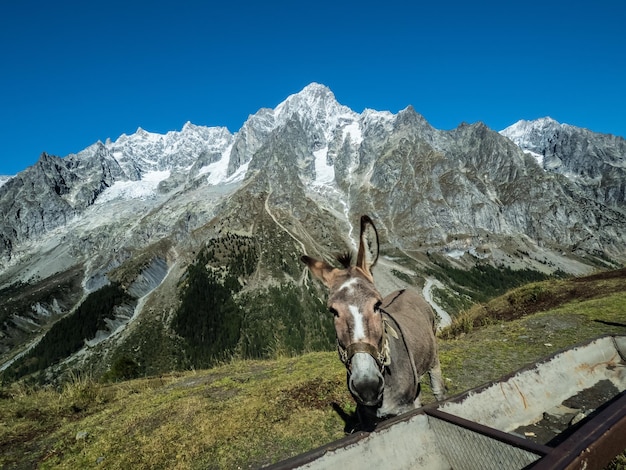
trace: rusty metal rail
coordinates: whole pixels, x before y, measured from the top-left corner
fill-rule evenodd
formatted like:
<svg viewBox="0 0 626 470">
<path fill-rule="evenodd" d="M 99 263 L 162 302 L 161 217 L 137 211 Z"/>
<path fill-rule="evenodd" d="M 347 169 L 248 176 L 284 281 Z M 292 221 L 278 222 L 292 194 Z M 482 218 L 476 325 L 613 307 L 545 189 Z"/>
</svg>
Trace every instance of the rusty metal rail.
<svg viewBox="0 0 626 470">
<path fill-rule="evenodd" d="M 584 469 L 588 470 L 601 469 L 617 455 L 626 449 L 626 392 L 623 392 L 600 409 L 577 429 L 570 434 L 563 442 L 554 448 L 531 468 L 535 470 L 570 469 Z"/>
</svg>

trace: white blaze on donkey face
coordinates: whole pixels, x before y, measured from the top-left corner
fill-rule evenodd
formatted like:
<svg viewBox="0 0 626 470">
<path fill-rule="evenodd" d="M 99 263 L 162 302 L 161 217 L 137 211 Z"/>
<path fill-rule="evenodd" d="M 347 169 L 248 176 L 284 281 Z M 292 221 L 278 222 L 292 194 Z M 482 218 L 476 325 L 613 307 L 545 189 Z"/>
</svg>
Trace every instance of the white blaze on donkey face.
<svg viewBox="0 0 626 470">
<path fill-rule="evenodd" d="M 364 317 L 359 309 L 359 307 L 355 305 L 349 305 L 348 309 L 352 316 L 353 321 L 352 340 L 354 342 L 360 341 L 366 338 L 365 329 L 365 324 Z M 347 290 L 349 295 L 353 293 L 355 286 L 359 283 L 359 279 L 353 278 L 342 284 L 338 291 Z"/>
<path fill-rule="evenodd" d="M 356 342 L 365 339 L 365 334 L 364 317 L 356 306 L 350 304 L 349 310 L 352 315 L 354 323 L 352 338 L 354 342 Z"/>
<path fill-rule="evenodd" d="M 384 380 L 376 361 L 370 354 L 363 352 L 356 352 L 351 359 L 350 370 L 350 376 L 348 382 L 349 389 L 356 398 L 363 404 L 369 406 L 374 406 L 380 402 L 384 385 Z M 356 292 L 361 281 L 357 278 L 352 278 L 341 285 L 337 292 L 345 291 L 343 293 L 348 300 L 347 311 L 350 315 L 352 324 L 350 330 L 350 343 L 358 343 L 367 340 L 366 322 L 365 315 L 358 306 L 350 302 L 355 300 L 358 304 L 358 295 Z"/>
<path fill-rule="evenodd" d="M 337 291 L 340 291 L 346 289 L 350 292 L 354 289 L 352 288 L 360 281 L 356 278 L 352 278 L 343 283 Z"/>
</svg>

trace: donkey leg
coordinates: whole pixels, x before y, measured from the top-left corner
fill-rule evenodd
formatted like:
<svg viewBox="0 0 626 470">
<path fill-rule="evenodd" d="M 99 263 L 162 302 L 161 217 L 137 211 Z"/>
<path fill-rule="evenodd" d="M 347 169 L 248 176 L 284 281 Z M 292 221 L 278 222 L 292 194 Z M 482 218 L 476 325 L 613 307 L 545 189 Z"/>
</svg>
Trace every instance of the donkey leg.
<svg viewBox="0 0 626 470">
<path fill-rule="evenodd" d="M 428 371 L 429 375 L 430 383 L 433 393 L 438 401 L 444 400 L 446 397 L 446 389 L 441 370 L 439 359 L 437 358 L 433 367 Z"/>
</svg>

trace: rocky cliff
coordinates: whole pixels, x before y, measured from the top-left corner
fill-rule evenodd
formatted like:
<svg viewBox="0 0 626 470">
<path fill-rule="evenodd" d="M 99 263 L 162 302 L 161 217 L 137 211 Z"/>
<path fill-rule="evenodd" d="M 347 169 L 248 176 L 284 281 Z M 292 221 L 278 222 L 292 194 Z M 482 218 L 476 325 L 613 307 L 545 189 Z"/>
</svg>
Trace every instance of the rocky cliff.
<svg viewBox="0 0 626 470">
<path fill-rule="evenodd" d="M 331 260 L 333 253 L 355 247 L 355 226 L 361 214 L 368 213 L 378 224 L 384 254 L 378 274 L 384 287 L 423 286 L 425 277 L 447 265 L 466 270 L 475 265 L 577 273 L 619 265 L 626 260 L 625 140 L 546 120 L 519 123 L 499 133 L 480 123 L 463 124 L 451 131 L 436 130 L 410 106 L 397 114 L 366 109 L 361 115 L 338 103 L 329 88 L 313 83 L 273 109 L 260 109 L 234 135 L 224 128 L 205 128 L 187 123 L 181 131 L 158 135 L 139 129 L 135 134 L 93 145 L 79 153 L 62 158 L 42 154 L 39 162 L 0 185 L 0 294 L 7 303 L 24 284 L 40 292 L 40 300 L 30 302 L 24 297 L 1 315 L 0 330 L 5 362 L 24 351 L 57 318 L 71 314 L 84 297 L 113 282 L 132 297 L 136 310 L 108 318 L 95 340 L 85 337 L 87 352 L 77 358 L 99 357 L 103 368 L 123 352 L 145 365 L 165 355 L 184 357 L 185 345 L 175 327 L 190 269 L 202 255 L 210 281 L 228 279 L 242 317 L 231 325 L 263 331 L 261 312 L 270 312 L 277 295 L 297 295 L 312 310 L 298 321 L 317 325 L 316 293 L 298 259 L 303 252 Z M 294 311 L 282 319 L 283 333 L 268 331 L 267 335 L 294 335 L 289 322 L 300 314 Z M 55 289 L 55 276 L 72 271 L 64 289 Z M 251 332 L 238 346 L 260 348 Z M 244 275 L 238 271 L 239 256 L 250 251 Z M 253 299 L 259 309 L 249 312 L 244 303 Z M 156 349 L 147 332 L 165 346 Z"/>
</svg>

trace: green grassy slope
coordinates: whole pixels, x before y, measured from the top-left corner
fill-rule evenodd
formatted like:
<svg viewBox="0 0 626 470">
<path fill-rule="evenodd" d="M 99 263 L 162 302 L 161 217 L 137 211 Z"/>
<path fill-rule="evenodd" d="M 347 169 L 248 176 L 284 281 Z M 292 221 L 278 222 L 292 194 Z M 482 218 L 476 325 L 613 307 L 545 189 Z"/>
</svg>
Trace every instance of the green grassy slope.
<svg viewBox="0 0 626 470">
<path fill-rule="evenodd" d="M 5 468 L 153 468 L 255 468 L 311 449 L 343 436 L 343 422 L 332 407 L 333 402 L 349 413 L 354 405 L 345 387 L 345 372 L 334 352 L 318 352 L 295 357 L 285 357 L 262 361 L 237 361 L 209 369 L 105 385 L 78 378 L 62 390 L 30 389 L 15 384 L 0 389 L 0 467 Z M 605 333 L 626 334 L 626 278 L 622 275 L 566 281 L 548 281 L 519 288 L 471 311 L 439 339 L 442 367 L 451 395 L 490 381 L 558 350 Z M 423 402 L 434 400 L 425 386 Z M 613 463 L 613 468 L 623 468 L 624 458 Z"/>
</svg>

